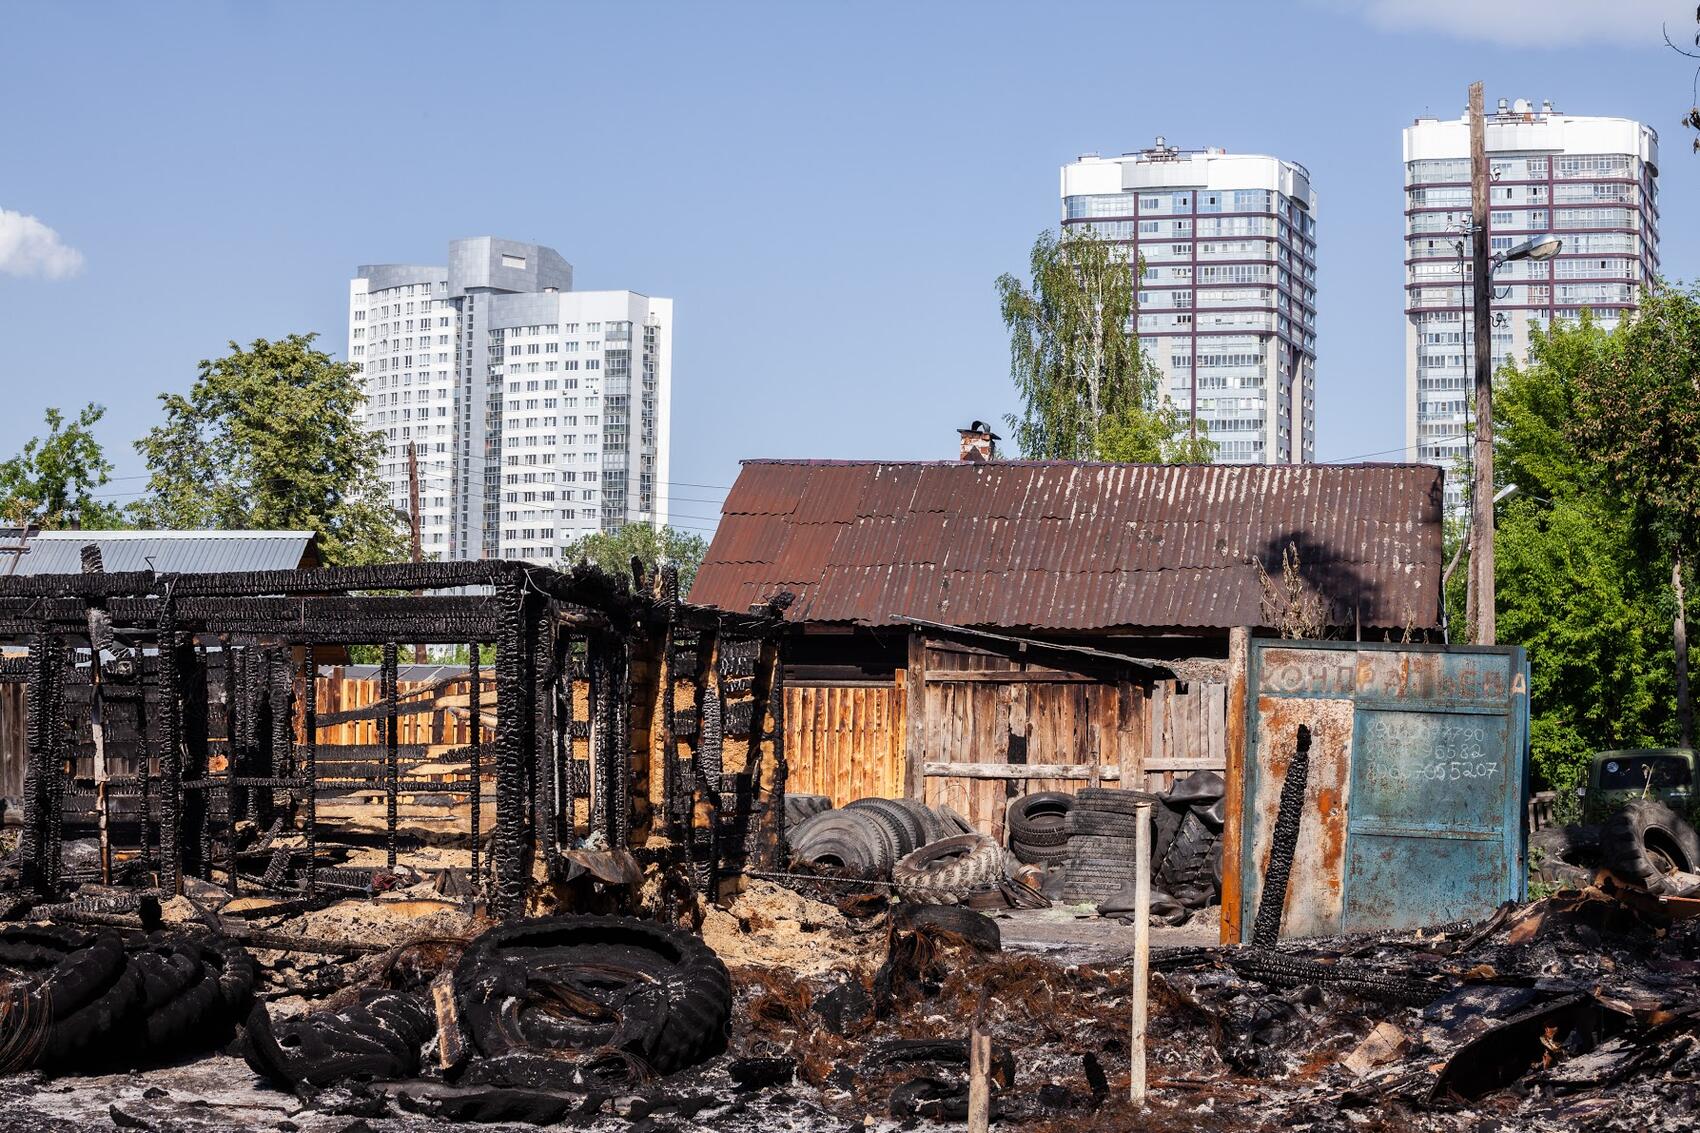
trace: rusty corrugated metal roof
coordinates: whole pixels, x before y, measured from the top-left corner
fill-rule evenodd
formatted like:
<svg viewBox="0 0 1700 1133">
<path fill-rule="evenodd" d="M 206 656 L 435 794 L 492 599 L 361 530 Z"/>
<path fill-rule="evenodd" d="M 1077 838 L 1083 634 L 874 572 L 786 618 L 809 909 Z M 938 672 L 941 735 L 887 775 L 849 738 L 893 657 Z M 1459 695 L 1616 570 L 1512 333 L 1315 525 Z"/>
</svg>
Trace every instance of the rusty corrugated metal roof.
<svg viewBox="0 0 1700 1133">
<path fill-rule="evenodd" d="M 866 462 L 779 460 L 746 462 L 723 506 L 721 523 L 691 590 L 692 602 L 740 611 L 785 589 L 796 594 L 788 619 L 890 626 L 907 616 L 965 625 L 1049 630 L 1194 629 L 1260 624 L 1263 594 L 1252 558 L 1279 579 L 1282 547 L 1296 543 L 1305 577 L 1334 605 L 1336 619 L 1376 627 L 1435 626 L 1442 564 L 1441 469 L 1423 465 L 1127 465 L 1060 462 Z"/>
</svg>

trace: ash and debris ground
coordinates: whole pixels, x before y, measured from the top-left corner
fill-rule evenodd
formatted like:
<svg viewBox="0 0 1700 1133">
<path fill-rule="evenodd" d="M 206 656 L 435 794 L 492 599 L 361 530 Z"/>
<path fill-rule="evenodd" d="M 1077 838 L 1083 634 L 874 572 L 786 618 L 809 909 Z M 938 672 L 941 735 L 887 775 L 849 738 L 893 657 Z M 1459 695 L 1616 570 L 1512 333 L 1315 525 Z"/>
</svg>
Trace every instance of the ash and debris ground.
<svg viewBox="0 0 1700 1133">
<path fill-rule="evenodd" d="M 881 1045 L 895 1039 L 961 1039 L 981 1004 L 995 1047 L 1010 1051 L 1015 1083 L 996 1091 L 1000 1127 L 1078 1133 L 1093 1130 L 1631 1130 L 1642 1133 L 1694 1128 L 1700 1108 L 1700 1045 L 1681 1012 L 1700 1006 L 1700 921 L 1659 926 L 1597 893 L 1564 893 L 1513 911 L 1494 932 L 1463 950 L 1468 931 L 1310 942 L 1296 952 L 1327 960 L 1352 960 L 1433 979 L 1436 1001 L 1423 1008 L 1364 1001 L 1324 986 L 1274 988 L 1242 978 L 1226 963 L 1211 923 L 1154 931 L 1149 1105 L 1139 1113 L 1127 1102 L 1130 928 L 1068 907 L 998 914 L 1006 951 L 989 957 L 943 942 L 902 971 L 877 1017 L 868 992 L 889 950 L 884 916 L 859 918 L 769 882 L 755 882 L 729 909 L 708 911 L 702 930 L 732 971 L 737 1000 L 730 1050 L 707 1065 L 603 1104 L 597 1113 L 555 1127 L 659 1133 L 666 1130 L 791 1131 L 944 1129 L 957 1123 L 891 1116 L 892 1092 L 919 1076 L 960 1083 L 961 1065 L 876 1064 Z M 312 1105 L 263 1086 L 241 1059 L 219 1056 L 145 1073 L 47 1079 L 35 1074 L 0 1080 L 0 1129 L 78 1133 L 125 1127 L 171 1133 L 234 1130 L 322 1133 L 535 1129 L 528 1125 L 456 1125 L 418 1117 L 388 1117 L 356 1093 L 330 1092 Z M 1437 1076 L 1453 1051 L 1535 1001 L 1573 993 L 1591 997 L 1642 1027 L 1668 1031 L 1625 1062 L 1573 1057 L 1559 1032 L 1544 1036 L 1545 1053 L 1521 1079 L 1470 1104 L 1428 1100 Z M 356 929 L 386 939 L 477 931 L 467 915 L 449 907 L 432 914 L 427 930 L 389 912 L 406 894 L 323 909 L 313 930 Z M 274 1011 L 305 1010 L 371 962 L 295 956 L 267 973 L 261 989 Z M 738 1093 L 726 1069 L 735 1058 L 793 1056 L 798 1074 L 789 1085 Z M 706 1095 L 713 1101 L 688 1118 L 671 1113 L 664 1099 Z M 1378 1026 L 1384 1061 L 1347 1062 Z M 263 965 L 286 957 L 258 952 Z"/>
</svg>

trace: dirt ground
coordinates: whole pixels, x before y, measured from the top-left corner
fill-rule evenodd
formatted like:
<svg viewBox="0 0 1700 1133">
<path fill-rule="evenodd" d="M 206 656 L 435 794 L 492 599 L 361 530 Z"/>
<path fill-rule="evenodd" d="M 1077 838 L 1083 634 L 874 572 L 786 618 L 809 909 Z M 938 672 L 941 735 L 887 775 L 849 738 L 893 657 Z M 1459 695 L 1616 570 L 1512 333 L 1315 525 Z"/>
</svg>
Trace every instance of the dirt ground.
<svg viewBox="0 0 1700 1133">
<path fill-rule="evenodd" d="M 966 1068 L 949 1057 L 912 1058 L 918 1039 L 959 1044 L 977 1017 L 1014 1075 L 993 1090 L 999 1127 L 1079 1133 L 1095 1130 L 1631 1130 L 1641 1133 L 1693 1128 L 1700 1101 L 1700 921 L 1668 923 L 1593 892 L 1562 894 L 1510 912 L 1492 925 L 1398 936 L 1305 942 L 1284 955 L 1313 965 L 1314 978 L 1273 980 L 1244 966 L 1245 952 L 1216 949 L 1213 921 L 1153 932 L 1148 1106 L 1136 1113 L 1127 1102 L 1130 927 L 1067 906 L 998 914 L 1003 952 L 981 955 L 954 938 L 898 934 L 864 906 L 850 912 L 768 882 L 754 882 L 729 908 L 706 913 L 703 935 L 728 964 L 737 998 L 727 1054 L 628 1096 L 610 1095 L 571 1127 L 595 1130 L 878 1131 L 949 1129 Z M 380 1100 L 359 1091 L 328 1090 L 311 1104 L 264 1086 L 240 1059 L 221 1055 L 149 1072 L 47 1080 L 35 1074 L 0 1079 L 0 1129 L 76 1133 L 115 1128 L 167 1131 L 256 1130 L 319 1133 L 535 1128 L 503 1125 L 466 1126 L 387 1114 Z M 312 931 L 403 936 L 400 896 L 342 904 L 313 915 Z M 796 1079 L 784 1085 L 740 1093 L 729 1072 L 739 1059 L 792 1059 Z M 1505 1024 L 1568 1002 L 1588 1008 L 1592 1033 L 1555 1014 L 1517 1032 Z M 309 1008 L 315 1001 L 274 982 L 266 993 L 274 1011 Z M 443 911 L 411 923 L 416 933 L 478 928 Z M 1476 1070 L 1507 1077 L 1467 1099 Z M 694 1097 L 702 1107 L 686 1119 L 669 1106 Z"/>
</svg>

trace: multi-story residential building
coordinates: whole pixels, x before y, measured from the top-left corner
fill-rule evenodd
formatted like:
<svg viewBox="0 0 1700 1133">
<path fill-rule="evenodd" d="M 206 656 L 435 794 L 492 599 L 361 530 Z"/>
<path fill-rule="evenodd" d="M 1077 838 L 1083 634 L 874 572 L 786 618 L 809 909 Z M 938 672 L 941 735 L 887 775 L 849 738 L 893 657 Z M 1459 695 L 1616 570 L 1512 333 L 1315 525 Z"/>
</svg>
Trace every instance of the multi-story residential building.
<svg viewBox="0 0 1700 1133">
<path fill-rule="evenodd" d="M 1129 248 L 1143 265 L 1135 330 L 1148 357 L 1158 366 L 1166 395 L 1218 443 L 1218 461 L 1242 463 L 1304 462 L 1315 458 L 1315 325 L 1316 197 L 1304 166 L 1277 157 L 1228 153 L 1219 149 L 1182 151 L 1157 138 L 1155 147 L 1114 157 L 1085 154 L 1060 170 L 1063 224 L 1088 226 Z"/>
<path fill-rule="evenodd" d="M 364 265 L 350 283 L 348 359 L 359 366 L 367 395 L 361 419 L 386 438 L 382 474 L 392 505 L 405 513 L 409 497 L 408 445 L 415 444 L 421 485 L 422 550 L 451 560 L 494 556 L 556 562 L 564 544 L 591 531 L 617 529 L 627 522 L 667 522 L 672 301 L 625 291 L 573 291 L 571 266 L 551 248 L 488 237 L 452 241 L 446 266 Z"/>
<path fill-rule="evenodd" d="M 1526 100 L 1501 101 L 1485 118 L 1485 140 L 1490 169 L 1488 231 L 1492 252 L 1503 252 L 1535 236 L 1560 236 L 1563 245 L 1554 259 L 1505 262 L 1494 274 L 1490 314 L 1494 364 L 1527 358 L 1531 327 L 1590 310 L 1609 326 L 1637 308 L 1638 292 L 1658 274 L 1657 135 L 1652 128 L 1630 119 L 1565 115 L 1546 102 L 1536 109 Z M 1455 120 L 1418 119 L 1403 131 L 1406 199 L 1406 378 L 1405 423 L 1407 459 L 1446 467 L 1448 509 L 1461 507 L 1473 404 L 1472 275 L 1468 240 L 1471 223 L 1470 144 L 1467 113 Z"/>
</svg>

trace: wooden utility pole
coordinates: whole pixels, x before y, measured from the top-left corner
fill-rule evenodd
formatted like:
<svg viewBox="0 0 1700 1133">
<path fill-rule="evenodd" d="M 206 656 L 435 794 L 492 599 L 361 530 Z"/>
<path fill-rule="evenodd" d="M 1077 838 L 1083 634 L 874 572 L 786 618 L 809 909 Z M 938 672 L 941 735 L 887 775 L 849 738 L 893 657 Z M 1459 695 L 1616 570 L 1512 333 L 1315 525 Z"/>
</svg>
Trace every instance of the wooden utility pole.
<svg viewBox="0 0 1700 1133">
<path fill-rule="evenodd" d="M 1469 579 L 1475 644 L 1496 644 L 1496 608 L 1494 542 L 1494 471 L 1492 389 L 1492 344 L 1490 324 L 1491 276 L 1488 223 L 1489 168 L 1486 156 L 1483 85 L 1479 80 L 1469 87 L 1469 115 L 1471 158 L 1473 309 L 1475 399 L 1474 404 L 1475 442 L 1471 493 L 1472 541 Z"/>
<path fill-rule="evenodd" d="M 1135 893 L 1135 945 L 1132 981 L 1130 1032 L 1130 1100 L 1136 1107 L 1145 1104 L 1147 1088 L 1146 1061 L 1150 920 L 1151 803 L 1142 801 L 1136 808 Z"/>
<path fill-rule="evenodd" d="M 408 447 L 409 508 L 411 561 L 417 563 L 421 561 L 421 504 L 416 442 L 410 441 Z M 427 662 L 427 646 L 417 642 L 414 646 L 414 662 L 422 664 Z"/>
</svg>

